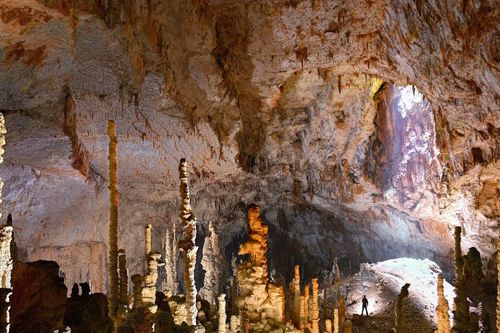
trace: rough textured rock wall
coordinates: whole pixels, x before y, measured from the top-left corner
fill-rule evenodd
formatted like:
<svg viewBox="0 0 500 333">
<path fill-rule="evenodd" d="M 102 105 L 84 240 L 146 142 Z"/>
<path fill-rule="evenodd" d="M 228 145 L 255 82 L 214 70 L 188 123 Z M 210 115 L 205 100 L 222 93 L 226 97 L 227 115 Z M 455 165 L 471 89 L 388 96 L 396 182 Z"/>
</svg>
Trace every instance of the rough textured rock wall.
<svg viewBox="0 0 500 333">
<path fill-rule="evenodd" d="M 234 238 L 244 233 L 246 204 L 254 202 L 262 206 L 265 219 L 270 222 L 270 265 L 291 276 L 294 262 L 302 264 L 306 280 L 319 269 L 330 267 L 336 255 L 345 270 L 362 261 L 377 261 L 397 256 L 430 257 L 451 273 L 452 226 L 461 225 L 464 232 L 463 247 L 476 246 L 487 260 L 496 252 L 497 208 L 499 134 L 498 32 L 494 25 L 497 6 L 493 0 L 463 6 L 461 1 L 358 1 L 354 2 L 260 1 L 249 3 L 226 1 L 146 1 L 119 2 L 35 0 L 1 0 L 0 21 L 0 105 L 8 128 L 5 160 L 0 173 L 5 182 L 3 210 L 14 214 L 20 259 L 56 258 L 70 283 L 91 280 L 94 291 L 104 291 L 106 256 L 107 198 L 105 121 L 115 118 L 119 145 L 120 213 L 119 247 L 131 255 L 128 261 L 131 273 L 144 273 L 142 236 L 145 220 L 154 224 L 153 247 L 159 249 L 166 230 L 177 218 L 176 180 L 178 159 L 185 157 L 192 163 L 193 206 L 205 227 L 211 219 L 218 222 L 221 248 L 230 249 Z M 373 139 L 392 130 L 407 133 L 399 145 L 408 158 L 408 176 L 390 182 L 394 197 L 367 172 Z M 391 127 L 389 122 L 378 128 L 384 110 L 375 95 L 380 84 L 374 77 L 401 85 L 415 85 L 425 98 L 426 107 L 408 110 L 409 119 L 417 120 L 415 128 Z M 433 122 L 435 129 L 426 142 L 437 145 L 409 154 Z M 293 257 L 282 257 L 277 250 L 284 242 L 298 249 Z M 389 156 L 393 173 L 405 167 L 406 157 Z M 387 107 L 394 111 L 402 97 L 387 96 Z M 75 259 L 89 262 L 75 268 Z M 432 163 L 423 157 L 431 153 Z M 444 188 L 436 183 L 445 179 Z"/>
</svg>

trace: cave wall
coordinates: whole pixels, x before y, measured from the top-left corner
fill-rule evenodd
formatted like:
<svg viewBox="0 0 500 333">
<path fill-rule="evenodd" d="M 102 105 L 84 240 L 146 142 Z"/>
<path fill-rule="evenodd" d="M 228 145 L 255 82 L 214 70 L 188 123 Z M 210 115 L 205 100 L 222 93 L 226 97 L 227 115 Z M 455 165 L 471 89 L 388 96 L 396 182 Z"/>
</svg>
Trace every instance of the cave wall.
<svg viewBox="0 0 500 333">
<path fill-rule="evenodd" d="M 352 265 L 400 256 L 428 257 L 449 268 L 453 225 L 463 225 L 465 248 L 476 245 L 487 259 L 495 253 L 498 216 L 499 136 L 498 29 L 494 27 L 495 1 L 463 6 L 461 1 L 362 1 L 262 1 L 252 2 L 214 1 L 109 1 L 1 0 L 0 14 L 0 109 L 6 115 L 7 139 L 5 158 L 0 174 L 5 181 L 3 211 L 12 213 L 22 260 L 56 259 L 70 283 L 90 280 L 95 291 L 104 291 L 107 238 L 107 175 L 105 123 L 110 118 L 117 120 L 120 205 L 119 245 L 127 250 L 131 272 L 142 272 L 143 226 L 152 222 L 154 247 L 160 250 L 165 230 L 178 219 L 177 161 L 185 156 L 191 163 L 194 208 L 202 226 L 214 220 L 221 235 L 221 246 L 225 247 L 244 232 L 246 204 L 259 203 L 276 236 L 275 244 L 290 244 L 299 249 L 296 257 L 284 258 L 277 245 L 270 252 L 277 270 L 290 270 L 290 263 L 310 261 L 310 275 L 331 267 L 334 257 L 351 256 Z M 415 85 L 420 103 L 404 120 L 397 109 L 402 93 L 397 86 Z"/>
</svg>

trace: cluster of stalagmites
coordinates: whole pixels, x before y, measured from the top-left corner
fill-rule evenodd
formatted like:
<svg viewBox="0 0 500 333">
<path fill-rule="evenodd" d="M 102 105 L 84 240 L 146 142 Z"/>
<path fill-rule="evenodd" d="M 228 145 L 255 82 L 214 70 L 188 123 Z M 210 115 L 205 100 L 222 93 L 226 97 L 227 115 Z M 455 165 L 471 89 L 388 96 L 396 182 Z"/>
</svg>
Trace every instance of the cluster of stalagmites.
<svg viewBox="0 0 500 333">
<path fill-rule="evenodd" d="M 145 245 L 144 274 L 135 274 L 129 277 L 125 251 L 118 248 L 118 206 L 117 145 L 114 122 L 110 121 L 108 125 L 109 145 L 110 212 L 109 221 L 109 290 L 108 301 L 103 294 L 92 294 L 88 283 L 81 283 L 81 290 L 75 283 L 68 303 L 64 322 L 73 327 L 89 322 L 96 332 L 144 333 L 163 332 L 271 332 L 352 333 L 353 325 L 346 315 L 346 295 L 336 292 L 333 304 L 326 304 L 331 300 L 330 287 L 342 282 L 336 259 L 331 274 L 324 280 L 321 293 L 318 279 L 314 278 L 308 283 L 302 283 L 299 265 L 294 266 L 294 278 L 287 288 L 283 280 L 272 281 L 269 276 L 267 257 L 268 226 L 264 223 L 258 206 L 253 205 L 248 208 L 249 238 L 239 248 L 240 264 L 232 263 L 234 277 L 229 278 L 228 294 L 222 293 L 221 274 L 224 260 L 219 245 L 217 230 L 210 222 L 201 262 L 206 277 L 201 292 L 197 292 L 194 275 L 198 249 L 196 245 L 197 222 L 192 209 L 189 190 L 187 161 L 181 160 L 179 168 L 181 205 L 179 214 L 182 237 L 177 243 L 176 224 L 167 231 L 164 243 L 163 255 L 152 248 L 152 224 L 145 225 Z M 444 295 L 444 278 L 440 273 L 437 282 L 438 305 L 436 310 L 438 326 L 436 333 L 469 333 L 478 331 L 478 318 L 470 311 L 466 291 L 467 286 L 481 284 L 482 276 L 480 254 L 472 248 L 466 256 L 461 256 L 461 229 L 457 226 L 455 234 L 456 295 L 453 307 L 453 324 L 450 328 L 450 307 Z M 0 323 L 2 331 L 9 332 L 9 297 L 12 293 L 11 277 L 15 259 L 15 247 L 13 243 L 13 228 L 10 217 L 8 223 L 0 228 Z M 407 331 L 404 308 L 411 291 L 410 284 L 405 284 L 395 302 L 394 332 L 403 332 Z M 178 252 L 183 256 L 183 282 L 184 294 L 178 293 L 177 268 Z M 0 117 L 0 163 L 4 131 Z M 163 281 L 158 281 L 160 266 L 166 266 Z M 497 306 L 497 318 L 500 318 L 500 310 Z M 133 285 L 129 288 L 129 278 Z M 498 263 L 500 269 L 500 253 Z"/>
</svg>

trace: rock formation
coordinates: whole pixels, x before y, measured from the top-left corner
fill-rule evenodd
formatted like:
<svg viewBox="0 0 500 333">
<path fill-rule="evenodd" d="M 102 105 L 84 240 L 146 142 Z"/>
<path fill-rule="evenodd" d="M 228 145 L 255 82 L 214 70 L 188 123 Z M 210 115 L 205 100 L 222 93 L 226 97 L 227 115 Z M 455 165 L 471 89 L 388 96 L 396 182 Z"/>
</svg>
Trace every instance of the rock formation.
<svg viewBox="0 0 500 333">
<path fill-rule="evenodd" d="M 203 254 L 201 262 L 203 269 L 205 272 L 204 281 L 204 285 L 200 292 L 201 297 L 213 304 L 215 304 L 221 283 L 221 275 L 224 265 L 224 259 L 222 255 L 219 243 L 219 238 L 214 224 L 210 221 L 209 226 L 209 233 L 205 239 L 205 242 L 203 248 Z"/>
<path fill-rule="evenodd" d="M 59 275 L 59 267 L 56 262 L 46 261 L 35 261 L 37 262 L 26 263 L 18 262 L 14 267 L 12 274 L 12 284 L 14 292 L 12 293 L 11 302 L 12 306 L 11 311 L 11 332 L 16 332 L 23 333 L 65 331 L 65 327 L 63 323 L 67 299 L 66 300 L 67 290 L 63 280 Z"/>
<path fill-rule="evenodd" d="M 338 298 L 338 310 L 339 324 L 342 326 L 346 319 L 346 314 L 345 299 L 343 295 L 339 293 Z"/>
<path fill-rule="evenodd" d="M 164 285 L 166 289 L 173 294 L 177 293 L 177 246 L 175 224 L 174 222 L 172 230 L 167 229 L 165 236 L 165 281 Z"/>
<path fill-rule="evenodd" d="M 497 288 L 497 293 L 496 314 L 496 324 L 497 332 L 500 332 L 500 283 L 498 283 Z M 497 276 L 499 282 L 500 280 L 500 235 L 497 240 Z"/>
<path fill-rule="evenodd" d="M 157 310 L 156 299 L 156 287 L 158 276 L 158 268 L 161 264 L 160 262 L 161 254 L 156 252 L 152 252 L 148 255 L 147 266 L 147 271 L 143 278 L 142 297 L 142 301 L 143 305 L 147 307 L 150 313 L 154 314 Z"/>
<path fill-rule="evenodd" d="M 221 294 L 218 298 L 218 318 L 219 316 L 218 325 L 218 333 L 225 333 L 226 331 L 226 305 L 225 294 Z"/>
<path fill-rule="evenodd" d="M 455 276 L 455 290 L 456 296 L 454 300 L 454 313 L 452 330 L 455 330 L 459 333 L 468 333 L 477 332 L 478 328 L 478 323 L 470 313 L 469 302 L 467 296 L 467 285 L 465 284 L 464 267 L 464 260 L 461 249 L 461 238 L 462 228 L 457 226 L 455 229 L 455 267 L 456 271 Z"/>
<path fill-rule="evenodd" d="M 147 262 L 147 259 L 151 253 L 152 249 L 152 226 L 151 224 L 147 224 L 145 228 L 145 257 Z"/>
<path fill-rule="evenodd" d="M 198 247 L 195 244 L 197 225 L 196 219 L 192 211 L 190 198 L 187 169 L 187 160 L 181 159 L 179 167 L 180 188 L 179 190 L 181 199 L 180 216 L 183 234 L 183 239 L 179 242 L 179 247 L 184 256 L 184 263 L 183 274 L 186 302 L 188 309 L 188 313 L 187 324 L 197 330 L 197 324 L 196 320 L 197 316 L 196 298 L 197 294 L 194 273 L 196 261 L 196 255 Z"/>
<path fill-rule="evenodd" d="M 272 329 L 283 327 L 284 315 L 283 311 L 284 305 L 284 291 L 283 286 L 278 286 L 268 281 L 268 269 L 266 253 L 267 249 L 268 226 L 265 224 L 260 215 L 260 208 L 252 204 L 248 209 L 249 240 L 240 245 L 239 255 L 248 255 L 248 259 L 244 261 L 238 266 L 237 277 L 237 282 L 239 289 L 236 302 L 239 312 L 243 314 L 243 321 L 248 320 L 248 329 L 253 332 L 259 332 L 268 331 Z"/>
<path fill-rule="evenodd" d="M 406 333 L 408 324 L 405 324 L 404 311 L 403 312 L 404 304 L 405 300 L 408 298 L 409 294 L 408 288 L 411 286 L 407 283 L 402 287 L 400 292 L 397 298 L 395 310 L 395 327 L 396 333 Z"/>
<path fill-rule="evenodd" d="M 443 275 L 439 273 L 437 283 L 438 305 L 436 309 L 438 321 L 438 333 L 447 333 L 451 332 L 450 325 L 449 309 L 449 305 L 445 297 L 444 292 L 444 282 Z"/>
<path fill-rule="evenodd" d="M 318 300 L 319 294 L 318 287 L 319 287 L 317 278 L 313 278 L 311 282 L 312 288 L 312 302 L 311 309 L 312 307 L 311 316 L 311 333 L 319 333 L 319 309 Z"/>
<path fill-rule="evenodd" d="M 339 313 L 338 308 L 335 307 L 334 309 L 333 324 L 333 332 L 335 333 L 339 333 L 340 322 L 339 319 Z"/>
<path fill-rule="evenodd" d="M 118 265 L 118 202 L 119 198 L 118 189 L 117 166 L 117 139 L 115 131 L 115 124 L 113 120 L 108 120 L 107 133 L 109 141 L 108 153 L 109 183 L 109 238 L 108 249 L 109 253 L 108 260 L 108 268 L 109 290 L 108 296 L 109 304 L 109 310 L 111 318 L 115 319 L 117 314 L 118 302 L 118 290 L 119 286 Z"/>
<path fill-rule="evenodd" d="M 131 276 L 131 278 L 133 285 L 133 303 L 132 310 L 136 310 L 140 309 L 143 305 L 142 292 L 144 285 L 144 281 L 143 277 L 139 274 L 135 274 Z"/>
<path fill-rule="evenodd" d="M 126 256 L 125 251 L 121 248 L 118 252 L 118 257 L 119 279 L 118 304 L 117 314 L 119 318 L 124 318 L 128 310 L 129 303 L 128 290 L 128 274 Z"/>
<path fill-rule="evenodd" d="M 295 265 L 294 268 L 293 291 L 293 299 L 292 318 L 294 323 L 296 327 L 299 327 L 301 320 L 301 315 L 300 317 L 301 309 L 301 300 L 300 277 L 300 269 L 299 265 Z"/>
</svg>

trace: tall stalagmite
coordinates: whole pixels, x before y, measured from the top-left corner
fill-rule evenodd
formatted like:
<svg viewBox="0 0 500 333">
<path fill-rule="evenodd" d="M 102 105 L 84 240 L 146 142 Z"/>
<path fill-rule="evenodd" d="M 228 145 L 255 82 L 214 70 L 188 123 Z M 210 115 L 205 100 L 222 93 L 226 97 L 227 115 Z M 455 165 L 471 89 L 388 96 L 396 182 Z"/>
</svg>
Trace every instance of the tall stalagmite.
<svg viewBox="0 0 500 333">
<path fill-rule="evenodd" d="M 10 297 L 12 293 L 11 277 L 13 268 L 13 259 L 11 251 L 12 246 L 11 246 L 13 235 L 13 227 L 9 225 L 5 225 L 0 228 L 0 276 L 1 280 L 0 297 L 0 307 L 1 311 L 0 316 L 0 332 L 9 332 L 10 328 Z"/>
<path fill-rule="evenodd" d="M 152 252 L 148 255 L 147 266 L 147 274 L 143 277 L 142 300 L 143 304 L 147 307 L 150 313 L 156 313 L 157 309 L 157 305 L 155 304 L 156 296 L 156 285 L 158 277 L 158 267 L 160 266 L 160 262 L 161 254 L 156 252 Z"/>
<path fill-rule="evenodd" d="M 339 320 L 339 315 L 338 308 L 334 308 L 333 328 L 333 332 L 335 333 L 339 333 L 339 325 L 340 327 Z"/>
<path fill-rule="evenodd" d="M 121 248 L 118 252 L 119 277 L 119 289 L 118 308 L 117 313 L 122 319 L 126 315 L 128 308 L 129 303 L 128 296 L 128 274 L 127 267 L 125 250 Z"/>
<path fill-rule="evenodd" d="M 197 324 L 196 320 L 197 316 L 196 298 L 197 294 L 194 275 L 196 260 L 196 255 L 198 248 L 195 243 L 197 228 L 197 222 L 191 207 L 186 160 L 182 159 L 179 166 L 181 207 L 180 205 L 180 218 L 182 223 L 183 233 L 183 239 L 179 242 L 179 246 L 184 256 L 184 266 L 183 273 L 186 302 L 188 309 L 188 320 L 187 324 L 193 327 L 196 332 L 197 330 Z"/>
<path fill-rule="evenodd" d="M 449 333 L 450 331 L 449 305 L 445 297 L 444 292 L 444 280 L 441 272 L 438 276 L 437 286 L 438 302 L 437 310 L 438 326 L 438 333 Z"/>
<path fill-rule="evenodd" d="M 203 248 L 203 254 L 201 262 L 204 272 L 205 270 L 204 285 L 199 294 L 205 299 L 212 304 L 215 304 L 221 283 L 221 274 L 224 263 L 224 259 L 220 250 L 218 234 L 214 224 L 210 221 L 209 226 L 209 235 L 205 238 L 205 242 Z"/>
<path fill-rule="evenodd" d="M 339 294 L 338 299 L 338 308 L 339 324 L 341 327 L 344 323 L 346 319 L 346 314 L 345 299 L 343 295 L 341 294 Z"/>
<path fill-rule="evenodd" d="M 311 317 L 312 321 L 311 326 L 311 333 L 319 333 L 319 309 L 318 300 L 319 294 L 318 287 L 319 287 L 317 278 L 313 278 L 315 279 L 312 279 L 312 308 Z"/>
<path fill-rule="evenodd" d="M 177 249 L 175 237 L 175 222 L 174 227 L 172 231 L 168 230 L 166 231 L 165 242 L 165 272 L 166 270 L 164 287 L 173 294 L 177 294 L 177 281 L 176 277 L 177 273 L 176 264 L 177 266 Z"/>
<path fill-rule="evenodd" d="M 301 305 L 300 301 L 301 301 L 300 278 L 300 269 L 299 265 L 295 265 L 294 268 L 293 292 L 293 302 L 292 317 L 293 321 L 297 328 L 298 327 L 299 327 L 301 321 L 300 319 Z"/>
<path fill-rule="evenodd" d="M 3 113 L 0 113 L 0 164 L 4 163 L 3 162 L 3 157 L 4 151 L 3 147 L 6 143 L 5 138 L 6 130 L 5 123 L 5 119 Z M 0 203 L 2 203 L 2 192 L 4 184 L 2 179 L 0 177 Z M 0 220 L 2 216 L 2 215 L 1 211 L 0 214 Z"/>
<path fill-rule="evenodd" d="M 470 314 L 468 301 L 466 291 L 467 285 L 466 287 L 464 276 L 464 262 L 461 249 L 461 227 L 455 227 L 455 261 L 456 277 L 455 292 L 456 296 L 454 299 L 454 309 L 453 330 L 460 333 L 478 332 L 474 327 L 478 324 L 473 322 L 473 319 Z"/>
<path fill-rule="evenodd" d="M 117 237 L 118 227 L 118 205 L 119 197 L 118 190 L 117 167 L 117 138 L 115 132 L 115 124 L 113 120 L 108 120 L 107 133 L 109 141 L 108 155 L 109 171 L 109 199 L 110 203 L 109 212 L 109 257 L 108 261 L 109 279 L 109 296 L 109 311 L 111 318 L 116 319 L 118 303 L 118 264 L 117 260 L 118 254 L 118 241 Z"/>
<path fill-rule="evenodd" d="M 147 224 L 145 228 L 145 255 L 147 259 L 152 250 L 152 226 L 151 224 Z"/>
<path fill-rule="evenodd" d="M 225 294 L 221 294 L 218 298 L 218 318 L 219 316 L 218 325 L 218 333 L 225 333 L 226 331 L 226 305 Z"/>
</svg>

